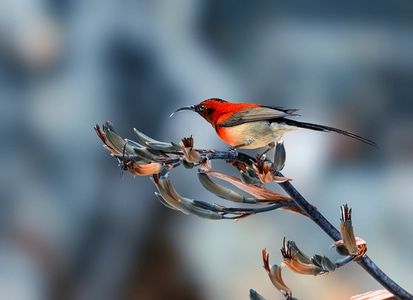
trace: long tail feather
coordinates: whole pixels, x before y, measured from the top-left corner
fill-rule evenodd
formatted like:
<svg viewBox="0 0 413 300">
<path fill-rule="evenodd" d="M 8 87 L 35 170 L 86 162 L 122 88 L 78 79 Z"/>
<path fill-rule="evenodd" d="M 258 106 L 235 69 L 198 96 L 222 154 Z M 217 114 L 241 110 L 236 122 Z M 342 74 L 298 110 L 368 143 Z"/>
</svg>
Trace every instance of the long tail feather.
<svg viewBox="0 0 413 300">
<path fill-rule="evenodd" d="M 350 132 L 336 128 L 327 126 L 297 121 L 283 118 L 282 119 L 281 123 L 284 123 L 291 126 L 319 131 L 328 132 L 336 132 L 338 133 L 358 140 L 374 147 L 378 148 L 376 143 L 370 140 Z"/>
</svg>

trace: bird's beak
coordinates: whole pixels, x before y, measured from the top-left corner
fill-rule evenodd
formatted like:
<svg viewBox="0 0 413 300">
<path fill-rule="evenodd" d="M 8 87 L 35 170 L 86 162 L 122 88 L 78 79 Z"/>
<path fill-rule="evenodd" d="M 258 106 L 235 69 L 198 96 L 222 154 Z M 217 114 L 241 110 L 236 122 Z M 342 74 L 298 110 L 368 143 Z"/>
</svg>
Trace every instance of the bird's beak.
<svg viewBox="0 0 413 300">
<path fill-rule="evenodd" d="M 182 107 L 174 111 L 169 117 L 172 117 L 175 113 L 180 112 L 186 110 L 196 111 L 195 110 L 195 105 L 191 106 L 188 106 Z"/>
</svg>

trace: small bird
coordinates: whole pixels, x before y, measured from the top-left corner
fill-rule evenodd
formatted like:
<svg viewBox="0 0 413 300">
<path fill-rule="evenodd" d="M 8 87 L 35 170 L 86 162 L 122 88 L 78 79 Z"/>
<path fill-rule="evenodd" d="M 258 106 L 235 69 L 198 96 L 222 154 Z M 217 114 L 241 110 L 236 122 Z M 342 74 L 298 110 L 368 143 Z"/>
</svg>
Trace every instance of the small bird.
<svg viewBox="0 0 413 300">
<path fill-rule="evenodd" d="M 328 132 L 333 131 L 345 135 L 363 142 L 372 146 L 377 147 L 374 142 L 350 132 L 327 126 L 309 123 L 301 122 L 287 118 L 297 116 L 296 109 L 284 109 L 279 107 L 257 104 L 237 103 L 233 103 L 217 98 L 212 98 L 203 101 L 196 105 L 179 108 L 174 112 L 171 115 L 181 111 L 188 110 L 195 111 L 211 124 L 220 138 L 234 148 L 253 149 L 267 147 L 265 153 L 275 147 L 275 142 L 279 141 L 286 132 L 303 128 L 319 131 Z"/>
</svg>

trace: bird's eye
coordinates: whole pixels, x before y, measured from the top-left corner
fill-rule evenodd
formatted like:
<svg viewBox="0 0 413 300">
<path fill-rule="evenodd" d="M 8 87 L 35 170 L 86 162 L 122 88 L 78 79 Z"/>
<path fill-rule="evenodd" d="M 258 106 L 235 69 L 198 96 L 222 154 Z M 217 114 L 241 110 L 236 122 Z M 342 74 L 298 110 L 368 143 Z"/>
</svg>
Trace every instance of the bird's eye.
<svg viewBox="0 0 413 300">
<path fill-rule="evenodd" d="M 204 110 L 205 110 L 205 106 L 202 104 L 200 105 L 198 105 L 197 108 L 198 111 L 201 112 Z"/>
</svg>

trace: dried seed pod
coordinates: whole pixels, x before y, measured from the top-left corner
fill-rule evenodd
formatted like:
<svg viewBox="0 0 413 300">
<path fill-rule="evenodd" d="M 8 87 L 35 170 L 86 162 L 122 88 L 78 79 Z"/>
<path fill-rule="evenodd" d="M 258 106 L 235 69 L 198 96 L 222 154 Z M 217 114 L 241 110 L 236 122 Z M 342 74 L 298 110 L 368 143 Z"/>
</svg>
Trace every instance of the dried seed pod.
<svg viewBox="0 0 413 300">
<path fill-rule="evenodd" d="M 109 120 L 102 126 L 102 130 L 98 125 L 95 126 L 95 130 L 99 137 L 102 141 L 104 143 L 104 147 L 108 150 L 113 154 L 133 154 L 133 146 L 128 145 L 127 141 L 118 135 L 113 129 L 113 127 Z"/>
<path fill-rule="evenodd" d="M 295 242 L 289 241 L 286 242 L 284 237 L 283 246 L 281 252 L 284 258 L 283 263 L 287 266 L 294 272 L 299 274 L 308 275 L 319 275 L 331 272 L 332 267 L 329 262 L 325 259 L 324 260 L 319 257 L 313 259 L 303 253 L 297 246 Z M 327 269 L 323 267 L 319 260 L 323 260 L 323 264 L 324 262 L 328 268 Z"/>
<path fill-rule="evenodd" d="M 288 196 L 287 196 L 271 191 L 260 186 L 252 185 L 245 184 L 242 180 L 233 176 L 211 171 L 207 174 L 226 181 L 232 184 L 238 188 L 253 196 L 258 199 L 276 202 L 279 201 L 291 201 L 292 199 Z"/>
<path fill-rule="evenodd" d="M 327 271 L 327 272 L 331 272 L 335 271 L 336 267 L 336 264 L 332 262 L 329 258 L 324 255 L 322 255 L 314 254 L 311 259 L 314 264 Z"/>
<path fill-rule="evenodd" d="M 386 290 L 382 289 L 384 290 L 379 290 L 371 291 L 361 294 L 353 296 L 352 296 L 350 300 L 397 300 L 397 299 L 392 293 L 387 290 Z"/>
<path fill-rule="evenodd" d="M 262 248 L 262 255 L 264 266 L 265 269 L 271 281 L 275 288 L 281 292 L 284 296 L 289 298 L 292 296 L 292 292 L 290 288 L 285 284 L 282 278 L 281 273 L 283 266 L 284 265 L 279 266 L 275 264 L 271 266 L 269 264 L 269 255 L 266 250 L 266 248 Z"/>
<path fill-rule="evenodd" d="M 280 171 L 284 168 L 286 160 L 286 152 L 283 140 L 278 140 L 280 141 L 277 141 L 274 152 L 274 167 L 276 171 Z"/>
<path fill-rule="evenodd" d="M 240 177 L 243 183 L 247 185 L 261 186 L 261 182 L 259 178 L 251 168 L 247 168 L 246 171 L 241 171 L 240 173 Z M 252 174 L 251 172 L 252 170 Z"/>
<path fill-rule="evenodd" d="M 156 174 L 158 174 L 162 172 L 165 166 L 159 163 L 139 164 L 140 163 L 133 162 L 131 170 L 127 170 L 136 176 L 146 176 Z"/>
<path fill-rule="evenodd" d="M 209 219 L 221 219 L 226 218 L 224 215 L 223 209 L 216 205 L 213 205 L 208 203 L 186 198 L 179 195 L 173 187 L 170 181 L 169 172 L 164 175 L 153 175 L 153 180 L 159 192 L 156 196 L 161 197 L 161 203 L 168 207 L 173 209 L 178 210 L 185 214 L 193 214 L 199 217 Z"/>
<path fill-rule="evenodd" d="M 181 143 L 180 144 L 180 148 L 184 156 L 186 161 L 189 163 L 198 163 L 201 161 L 201 157 L 200 153 L 196 150 L 193 148 L 194 142 L 192 136 L 188 138 L 183 138 Z"/>
<path fill-rule="evenodd" d="M 140 148 L 134 148 L 134 153 L 143 159 L 150 161 L 155 161 L 157 157 L 157 155 L 152 153 L 147 147 L 144 147 Z"/>
<path fill-rule="evenodd" d="M 133 128 L 133 130 L 135 134 L 137 141 L 137 142 L 143 146 L 147 146 L 147 143 L 162 143 L 144 134 L 140 131 L 135 128 Z"/>
<path fill-rule="evenodd" d="M 195 166 L 194 163 L 191 163 L 187 162 L 184 158 L 183 160 L 182 158 L 181 163 L 186 169 L 191 169 Z"/>
<path fill-rule="evenodd" d="M 250 289 L 250 293 L 249 296 L 250 300 L 265 300 L 265 298 L 259 294 L 254 290 L 252 289 Z"/>
<path fill-rule="evenodd" d="M 246 198 L 242 195 L 238 193 L 215 182 L 205 173 L 198 172 L 198 177 L 201 183 L 205 189 L 206 189 L 217 196 L 224 199 L 236 202 L 245 202 Z"/>
<path fill-rule="evenodd" d="M 358 253 L 358 248 L 353 229 L 351 217 L 352 210 L 345 204 L 340 207 L 341 209 L 341 214 L 340 231 L 343 242 L 345 247 L 351 256 L 352 255 L 357 255 Z"/>
</svg>

